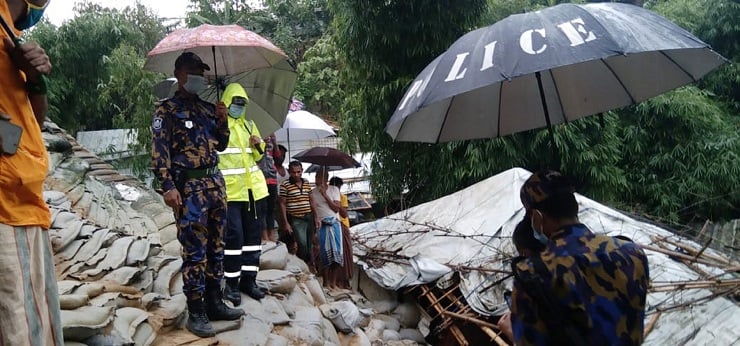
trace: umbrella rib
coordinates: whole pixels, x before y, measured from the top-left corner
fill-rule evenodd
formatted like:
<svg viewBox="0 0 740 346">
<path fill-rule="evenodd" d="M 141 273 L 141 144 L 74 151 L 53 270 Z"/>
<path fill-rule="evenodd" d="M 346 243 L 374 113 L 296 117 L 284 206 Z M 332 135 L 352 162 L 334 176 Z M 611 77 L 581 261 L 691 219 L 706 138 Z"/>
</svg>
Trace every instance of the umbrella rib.
<svg viewBox="0 0 740 346">
<path fill-rule="evenodd" d="M 505 81 L 501 81 L 499 89 L 498 107 L 498 111 L 497 113 L 498 117 L 497 122 L 497 128 L 496 137 L 500 136 L 501 132 L 501 118 L 502 120 L 501 111 L 502 103 L 503 99 L 502 99 L 504 84 Z"/>
<path fill-rule="evenodd" d="M 618 75 L 606 61 L 606 60 L 602 58 L 601 61 L 612 74 L 616 79 L 622 87 L 622 89 L 626 92 L 630 99 L 632 104 L 633 104 L 637 103 L 633 95 L 632 95 Z"/>
<path fill-rule="evenodd" d="M 696 82 L 698 80 L 695 78 L 678 63 L 672 58 L 665 53 L 665 51 L 661 50 L 660 53 L 662 55 L 677 67 L 688 76 L 690 77 L 693 82 Z"/>
<path fill-rule="evenodd" d="M 553 83 L 554 88 L 556 95 L 556 100 L 558 100 L 561 109 L 561 113 L 565 123 L 568 124 L 569 120 L 564 109 L 561 97 L 560 96 L 559 89 L 555 78 L 553 74 L 552 69 L 548 70 L 548 71 Z"/>
<path fill-rule="evenodd" d="M 445 116 L 443 120 L 442 125 L 439 132 L 436 140 L 435 143 L 439 143 L 440 138 L 449 115 L 449 113 L 453 100 L 454 102 L 454 97 L 455 96 L 451 97 L 446 111 L 445 114 Z"/>
</svg>

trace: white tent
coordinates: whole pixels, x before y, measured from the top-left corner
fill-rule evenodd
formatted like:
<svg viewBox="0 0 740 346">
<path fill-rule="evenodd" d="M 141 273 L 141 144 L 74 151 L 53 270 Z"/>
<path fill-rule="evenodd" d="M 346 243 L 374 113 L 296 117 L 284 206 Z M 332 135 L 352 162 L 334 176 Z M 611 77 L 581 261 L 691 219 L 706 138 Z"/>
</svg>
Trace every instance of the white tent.
<svg viewBox="0 0 740 346">
<path fill-rule="evenodd" d="M 460 271 L 462 280 L 460 287 L 466 300 L 475 311 L 484 315 L 501 315 L 506 309 L 502 291 L 511 285 L 509 279 L 498 285 L 491 285 L 505 274 L 497 274 L 495 270 L 509 270 L 508 261 L 515 253 L 510 237 L 516 224 L 523 217 L 524 211 L 519 198 L 519 189 L 531 173 L 523 169 L 513 168 L 455 193 L 370 223 L 353 226 L 352 231 L 360 238 L 355 243 L 355 257 L 368 276 L 380 285 L 389 289 L 397 289 L 415 284 L 432 282 L 456 267 Z M 716 293 L 707 289 L 690 289 L 648 293 L 646 324 L 659 311 L 663 311 L 645 343 L 657 345 L 684 344 L 706 344 L 727 345 L 740 342 L 740 307 L 727 298 L 721 297 L 700 300 Z M 577 195 L 580 208 L 579 218 L 595 232 L 627 236 L 640 244 L 654 244 L 656 237 L 674 239 L 698 248 L 702 246 L 651 224 L 638 221 L 583 196 Z M 646 250 L 649 261 L 651 282 L 655 285 L 694 280 L 705 280 L 701 274 L 659 252 Z M 694 263 L 694 267 L 707 274 L 726 279 L 730 278 L 719 267 Z M 385 260 L 381 253 L 393 253 L 397 260 Z M 713 256 L 722 257 L 708 248 L 704 253 Z M 409 264 L 402 264 L 398 257 L 408 259 Z M 374 253 L 373 249 L 388 250 Z"/>
</svg>

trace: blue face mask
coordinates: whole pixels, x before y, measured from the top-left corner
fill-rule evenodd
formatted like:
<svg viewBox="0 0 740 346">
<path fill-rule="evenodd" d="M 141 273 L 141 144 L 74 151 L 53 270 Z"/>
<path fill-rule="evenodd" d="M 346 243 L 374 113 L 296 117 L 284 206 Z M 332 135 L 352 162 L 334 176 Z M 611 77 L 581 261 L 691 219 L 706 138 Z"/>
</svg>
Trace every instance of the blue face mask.
<svg viewBox="0 0 740 346">
<path fill-rule="evenodd" d="M 39 7 L 30 3 L 26 0 L 27 8 L 26 15 L 14 23 L 16 29 L 21 30 L 25 30 L 30 28 L 37 24 L 41 19 L 44 13 L 45 9 L 48 4 L 48 0 L 43 7 Z"/>
<path fill-rule="evenodd" d="M 531 227 L 533 231 L 533 235 L 537 241 L 538 241 L 544 245 L 548 244 L 549 239 L 539 230 L 534 226 L 534 222 L 532 218 L 531 223 Z"/>
<path fill-rule="evenodd" d="M 182 87 L 189 93 L 194 94 L 198 94 L 205 90 L 207 86 L 207 81 L 205 77 L 198 75 L 188 74 L 187 78 L 187 82 Z"/>
<path fill-rule="evenodd" d="M 232 104 L 229 108 L 229 116 L 236 119 L 240 118 L 244 113 L 246 106 L 242 105 L 236 105 Z"/>
</svg>

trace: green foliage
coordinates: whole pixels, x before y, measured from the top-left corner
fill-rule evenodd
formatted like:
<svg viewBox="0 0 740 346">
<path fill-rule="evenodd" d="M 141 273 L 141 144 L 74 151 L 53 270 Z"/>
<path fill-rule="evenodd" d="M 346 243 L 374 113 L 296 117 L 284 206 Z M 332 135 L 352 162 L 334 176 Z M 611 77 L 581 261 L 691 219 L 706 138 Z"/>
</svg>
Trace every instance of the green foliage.
<svg viewBox="0 0 740 346">
<path fill-rule="evenodd" d="M 251 8 L 247 0 L 191 0 L 191 6 L 195 10 L 188 14 L 187 25 L 193 27 L 204 23 L 217 24 L 238 24 L 265 37 L 283 50 L 288 56 L 296 61 L 302 60 L 303 54 L 323 33 L 331 19 L 330 15 L 327 10 L 326 0 L 268 0 L 264 1 L 265 8 Z"/>
<path fill-rule="evenodd" d="M 740 142 L 738 121 L 730 116 L 719 107 L 710 94 L 695 87 L 686 87 L 659 96 L 623 111 L 622 118 L 623 156 L 621 165 L 630 184 L 623 197 L 623 202 L 669 222 L 711 219 L 715 220 L 737 214 L 740 203 Z"/>
<path fill-rule="evenodd" d="M 43 23 L 33 31 L 31 36 L 45 48 L 54 66 L 49 87 L 50 118 L 68 131 L 74 134 L 80 130 L 93 130 L 108 129 L 113 126 L 113 116 L 119 112 L 115 105 L 101 102 L 100 95 L 109 80 L 109 68 L 106 63 L 114 51 L 123 45 L 127 45 L 134 50 L 132 56 L 142 57 L 163 37 L 166 30 L 149 10 L 140 5 L 120 11 L 89 3 L 83 3 L 77 6 L 78 15 L 57 29 L 50 24 Z M 132 99 L 126 99 L 127 95 L 121 94 L 126 102 L 136 102 L 137 95 Z"/>
<path fill-rule="evenodd" d="M 463 33 L 474 27 L 485 7 L 485 1 L 480 0 L 427 2 L 423 1 L 335 1 L 330 1 L 337 31 L 337 44 L 346 64 L 341 75 L 341 83 L 348 92 L 341 119 L 343 144 L 347 149 L 374 153 L 372 182 L 374 194 L 382 200 L 398 196 L 405 186 L 412 190 L 412 197 L 417 193 L 423 199 L 443 191 L 448 191 L 460 185 L 458 180 L 448 179 L 440 185 L 430 179 L 446 179 L 422 173 L 430 171 L 436 165 L 429 165 L 428 161 L 433 161 L 436 152 L 453 154 L 456 149 L 406 143 L 392 143 L 383 130 L 385 122 L 389 119 L 406 86 L 425 65 Z M 436 175 L 442 175 L 446 167 L 437 167 Z M 470 174 L 459 174 L 464 177 Z"/>
<path fill-rule="evenodd" d="M 303 101 L 312 112 L 324 115 L 327 119 L 338 120 L 334 114 L 340 108 L 345 97 L 346 91 L 340 84 L 339 72 L 343 69 L 339 52 L 333 35 L 327 33 L 305 52 L 304 59 L 298 66 L 298 73 L 301 78 L 296 88 L 295 97 Z"/>
</svg>

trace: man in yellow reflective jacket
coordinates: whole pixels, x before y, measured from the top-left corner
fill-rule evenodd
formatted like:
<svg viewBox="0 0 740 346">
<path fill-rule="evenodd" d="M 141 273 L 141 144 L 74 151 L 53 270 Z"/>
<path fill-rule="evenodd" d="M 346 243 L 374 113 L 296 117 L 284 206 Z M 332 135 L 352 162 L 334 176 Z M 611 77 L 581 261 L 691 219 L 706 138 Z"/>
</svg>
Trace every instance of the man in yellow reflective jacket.
<svg viewBox="0 0 740 346">
<path fill-rule="evenodd" d="M 242 86 L 233 82 L 226 87 L 222 99 L 228 109 L 228 125 L 231 133 L 227 147 L 219 153 L 219 168 L 225 180 L 227 200 L 227 226 L 224 238 L 225 242 L 224 273 L 226 279 L 225 298 L 237 306 L 241 304 L 240 291 L 257 300 L 263 298 L 264 294 L 256 285 L 256 276 L 259 269 L 259 262 L 261 251 L 261 234 L 263 227 L 259 213 L 263 209 L 261 205 L 269 194 L 264 176 L 257 162 L 262 159 L 265 145 L 257 128 L 253 121 L 246 119 L 246 109 L 248 102 L 248 97 Z"/>
</svg>

